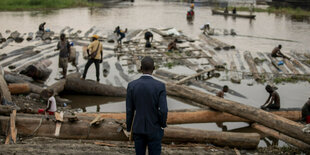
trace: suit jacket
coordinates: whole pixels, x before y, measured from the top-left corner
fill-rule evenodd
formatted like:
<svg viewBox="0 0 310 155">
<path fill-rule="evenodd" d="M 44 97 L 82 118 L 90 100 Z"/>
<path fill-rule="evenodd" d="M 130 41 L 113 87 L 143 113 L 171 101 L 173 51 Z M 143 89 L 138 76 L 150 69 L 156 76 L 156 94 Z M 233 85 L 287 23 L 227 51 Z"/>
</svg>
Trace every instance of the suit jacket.
<svg viewBox="0 0 310 155">
<path fill-rule="evenodd" d="M 127 131 L 131 130 L 132 121 L 134 121 L 132 129 L 134 134 L 150 134 L 158 131 L 162 128 L 166 127 L 166 123 L 168 110 L 167 105 L 165 84 L 152 78 L 151 76 L 145 76 L 145 75 L 140 77 L 140 78 L 129 83 L 127 88 L 126 105 L 126 117 Z M 134 116 L 135 113 L 135 118 Z"/>
</svg>

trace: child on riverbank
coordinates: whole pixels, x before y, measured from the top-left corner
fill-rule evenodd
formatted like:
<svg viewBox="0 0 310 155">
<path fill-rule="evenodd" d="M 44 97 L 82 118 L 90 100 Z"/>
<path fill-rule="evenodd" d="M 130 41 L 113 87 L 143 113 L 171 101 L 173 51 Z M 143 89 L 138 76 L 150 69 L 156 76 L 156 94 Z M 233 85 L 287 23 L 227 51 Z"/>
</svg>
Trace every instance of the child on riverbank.
<svg viewBox="0 0 310 155">
<path fill-rule="evenodd" d="M 47 108 L 45 109 L 40 109 L 39 108 L 38 113 L 43 114 L 44 112 L 46 116 L 47 112 L 50 114 L 48 115 L 54 115 L 57 110 L 56 100 L 54 96 L 54 91 L 51 89 L 49 89 L 48 92 L 48 96 L 49 98 L 47 104 Z"/>
</svg>

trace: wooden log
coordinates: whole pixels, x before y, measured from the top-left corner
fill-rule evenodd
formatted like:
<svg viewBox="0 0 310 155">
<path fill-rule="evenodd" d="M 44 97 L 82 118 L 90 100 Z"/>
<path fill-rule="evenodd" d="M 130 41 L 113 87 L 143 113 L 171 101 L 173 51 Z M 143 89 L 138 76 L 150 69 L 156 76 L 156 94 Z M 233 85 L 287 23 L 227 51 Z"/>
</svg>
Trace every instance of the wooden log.
<svg viewBox="0 0 310 155">
<path fill-rule="evenodd" d="M 0 94 L 2 99 L 3 97 L 6 101 L 11 102 L 12 102 L 12 100 L 11 95 L 6 82 L 3 76 L 4 75 L 0 75 Z"/>
<path fill-rule="evenodd" d="M 268 135 L 277 139 L 279 139 L 285 142 L 295 146 L 305 151 L 309 151 L 310 149 L 310 145 L 307 144 L 301 141 L 286 135 L 281 133 L 277 131 L 264 126 L 256 123 L 253 123 L 251 126 L 256 129 L 262 132 L 267 135 Z"/>
<path fill-rule="evenodd" d="M 5 73 L 4 77 L 7 82 L 10 83 L 28 83 L 30 88 L 30 91 L 34 93 L 40 94 L 42 92 L 43 88 L 35 84 L 31 83 L 32 81 L 33 83 L 33 79 L 29 77 L 19 74 L 9 72 L 5 72 Z"/>
<path fill-rule="evenodd" d="M 278 76 L 279 74 L 279 73 L 278 69 L 273 66 L 271 62 L 267 59 L 263 53 L 259 52 L 257 53 L 260 57 L 260 58 L 265 60 L 264 63 L 266 63 L 266 64 L 269 68 L 273 74 L 274 76 Z"/>
<path fill-rule="evenodd" d="M 74 73 L 71 75 L 77 75 L 75 76 L 68 76 L 66 82 L 65 87 L 65 91 L 69 91 L 69 92 L 82 94 L 95 95 L 107 96 L 116 97 L 125 97 L 126 95 L 126 89 L 122 87 L 116 87 L 99 83 L 91 80 L 84 80 L 80 78 L 80 74 L 78 73 Z"/>
<path fill-rule="evenodd" d="M 271 62 L 275 68 L 276 67 L 279 71 L 281 71 L 286 75 L 284 76 L 288 76 L 289 72 L 285 67 L 286 66 L 281 65 L 278 65 L 277 59 L 276 59 L 270 56 L 272 55 L 268 54 L 267 55 L 271 61 Z"/>
<path fill-rule="evenodd" d="M 285 59 L 283 59 L 284 62 L 287 67 L 295 74 L 301 74 L 299 72 L 293 65 L 289 60 Z"/>
<path fill-rule="evenodd" d="M 10 130 L 12 138 L 14 144 L 16 144 L 16 141 L 17 131 L 15 123 L 16 119 L 16 110 L 13 110 L 11 115 L 10 118 L 10 126 L 11 130 Z"/>
<path fill-rule="evenodd" d="M 165 129 L 165 131 L 163 141 L 183 142 L 188 143 L 188 142 L 203 143 L 211 143 L 218 146 L 224 146 L 248 149 L 252 149 L 256 148 L 259 142 L 260 136 L 259 134 L 255 133 L 236 133 L 228 132 L 210 131 L 195 129 L 190 129 L 178 127 L 169 127 Z"/>
<path fill-rule="evenodd" d="M 25 70 L 20 71 L 20 74 L 24 74 L 25 75 L 33 78 L 34 80 L 39 81 L 43 81 L 47 80 L 52 71 L 51 69 L 47 68 L 52 63 L 51 61 L 46 59 L 47 60 L 39 61 L 38 63 L 31 65 L 24 69 Z"/>
<path fill-rule="evenodd" d="M 63 91 L 66 83 L 66 79 L 62 79 L 58 81 L 50 86 L 48 86 L 46 90 L 45 88 L 40 94 L 41 97 L 46 99 L 47 97 L 48 99 L 48 90 L 53 90 L 55 96 L 56 95 L 57 95 Z M 69 74 L 68 76 L 70 76 Z"/>
<path fill-rule="evenodd" d="M 245 52 L 244 55 L 244 57 L 249 66 L 251 73 L 252 71 L 253 78 L 257 81 L 261 80 L 261 76 L 260 78 L 259 73 L 257 69 L 254 61 L 252 56 L 251 56 L 250 52 Z"/>
<path fill-rule="evenodd" d="M 4 67 L 5 67 L 12 64 L 13 63 L 24 59 L 27 58 L 31 57 L 38 54 L 39 53 L 41 52 L 39 51 L 26 51 L 25 53 L 13 59 L 2 64 L 0 64 Z"/>
<path fill-rule="evenodd" d="M 210 69 L 204 70 L 198 73 L 194 74 L 190 76 L 188 76 L 182 79 L 175 83 L 178 84 L 182 84 L 191 79 L 201 75 L 205 73 L 211 72 L 214 71 L 214 68 L 212 68 Z"/>
<path fill-rule="evenodd" d="M 240 79 L 238 74 L 236 65 L 233 59 L 233 55 L 230 55 L 230 78 L 231 82 L 240 84 L 241 83 L 241 79 Z"/>
<path fill-rule="evenodd" d="M 236 116 L 232 115 L 228 113 L 221 112 L 208 109 L 203 109 L 205 110 L 182 110 L 170 111 L 168 112 L 168 116 L 167 123 L 172 125 L 173 124 L 182 124 L 197 123 L 201 123 L 222 122 L 252 122 L 252 121 Z M 108 118 L 121 120 L 125 120 L 126 118 L 126 113 L 77 113 L 76 116 L 95 117 L 99 116 L 104 119 Z M 282 117 L 295 121 L 300 121 L 301 119 L 301 111 L 299 110 L 282 110 L 278 111 L 272 111 L 271 113 L 275 114 Z"/>
<path fill-rule="evenodd" d="M 310 135 L 306 134 L 307 133 L 302 132 L 303 125 L 287 119 L 265 111 L 254 107 L 242 104 L 237 102 L 231 101 L 211 95 L 202 92 L 186 86 L 167 83 L 166 82 L 167 94 L 179 97 L 186 98 L 205 105 L 220 111 L 225 112 L 244 118 L 246 118 L 252 121 L 257 122 L 270 128 L 275 129 L 287 135 L 300 140 L 306 143 L 310 144 Z"/>
<path fill-rule="evenodd" d="M 30 93 L 30 87 L 28 83 L 13 83 L 15 84 L 10 84 L 9 83 L 8 88 L 11 93 L 12 94 L 16 95 L 17 94 L 26 94 Z"/>
<path fill-rule="evenodd" d="M 19 131 L 19 135 L 28 136 L 32 135 L 36 136 L 47 137 L 51 137 L 65 139 L 84 139 L 105 140 L 124 141 L 128 141 L 128 139 L 122 131 L 122 126 L 120 122 L 110 119 L 105 119 L 98 124 L 94 126 L 90 126 L 89 123 L 93 120 L 86 118 L 79 118 L 79 121 L 72 123 L 68 121 L 65 117 L 60 130 L 59 136 L 56 137 L 54 134 L 56 127 L 55 123 L 52 121 L 48 121 L 43 118 L 39 115 L 18 115 L 16 121 L 16 127 Z M 259 134 L 253 133 L 234 133 L 214 131 L 199 130 L 195 129 L 190 129 L 178 127 L 169 127 L 165 129 L 163 141 L 166 143 L 180 143 L 184 142 L 203 143 L 211 143 L 215 145 L 233 147 L 251 149 L 256 148 L 259 142 L 260 137 Z M 9 117 L 4 116 L 0 116 L 0 130 L 1 134 L 5 133 L 8 128 L 7 124 Z"/>
</svg>

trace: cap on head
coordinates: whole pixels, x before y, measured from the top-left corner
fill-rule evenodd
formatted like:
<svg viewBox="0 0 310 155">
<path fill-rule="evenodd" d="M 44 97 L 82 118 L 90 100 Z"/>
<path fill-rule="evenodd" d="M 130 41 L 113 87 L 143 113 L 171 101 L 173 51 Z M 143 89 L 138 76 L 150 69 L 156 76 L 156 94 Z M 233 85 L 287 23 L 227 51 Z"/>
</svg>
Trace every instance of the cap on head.
<svg viewBox="0 0 310 155">
<path fill-rule="evenodd" d="M 265 90 L 268 92 L 272 92 L 273 90 L 273 89 L 270 85 L 266 85 Z"/>
<path fill-rule="evenodd" d="M 141 62 L 141 69 L 143 73 L 143 71 L 146 72 L 151 72 L 155 69 L 154 65 L 154 61 L 151 57 L 147 56 L 143 58 Z"/>
<path fill-rule="evenodd" d="M 99 36 L 97 35 L 93 35 L 92 38 L 97 39 L 99 39 Z"/>
</svg>

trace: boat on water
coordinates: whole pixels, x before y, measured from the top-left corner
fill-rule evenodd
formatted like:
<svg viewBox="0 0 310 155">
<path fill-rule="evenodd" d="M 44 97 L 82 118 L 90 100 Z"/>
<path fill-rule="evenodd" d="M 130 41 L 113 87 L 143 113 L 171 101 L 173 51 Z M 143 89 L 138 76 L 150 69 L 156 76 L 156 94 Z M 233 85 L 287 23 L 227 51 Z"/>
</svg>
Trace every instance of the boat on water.
<svg viewBox="0 0 310 155">
<path fill-rule="evenodd" d="M 218 10 L 212 9 L 212 14 L 220 15 L 229 16 L 237 17 L 246 18 L 254 19 L 256 16 L 257 15 L 252 15 L 238 14 L 228 13 L 224 13 L 224 11 L 220 11 Z"/>
</svg>

